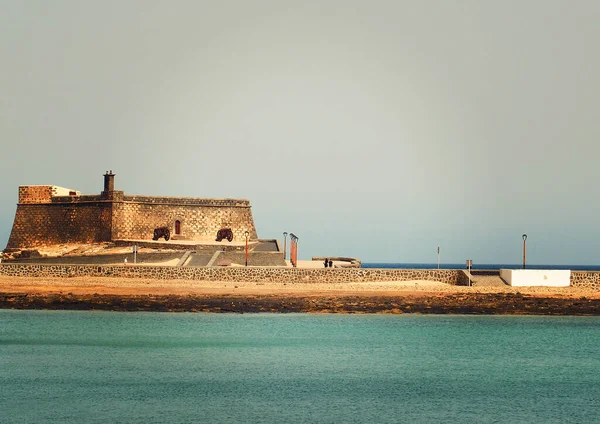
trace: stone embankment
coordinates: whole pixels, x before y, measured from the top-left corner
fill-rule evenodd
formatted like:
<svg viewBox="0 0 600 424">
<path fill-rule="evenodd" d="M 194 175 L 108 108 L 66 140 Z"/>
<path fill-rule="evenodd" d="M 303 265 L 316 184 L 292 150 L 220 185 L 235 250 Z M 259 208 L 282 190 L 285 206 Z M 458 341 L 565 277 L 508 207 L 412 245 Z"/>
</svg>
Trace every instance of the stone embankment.
<svg viewBox="0 0 600 424">
<path fill-rule="evenodd" d="M 571 271 L 570 286 L 577 287 L 587 289 L 596 290 L 600 291 L 600 271 Z"/>
<path fill-rule="evenodd" d="M 274 267 L 184 267 L 125 265 L 110 265 L 22 264 L 0 263 L 0 275 L 31 278 L 42 277 L 104 277 L 127 278 L 146 278 L 160 280 L 187 280 L 210 281 L 251 282 L 319 283 L 370 282 L 427 280 L 441 282 L 452 285 L 468 285 L 468 276 L 464 270 L 428 269 L 381 269 L 359 268 L 309 269 Z M 571 286 L 600 291 L 600 271 L 571 271 Z"/>
<path fill-rule="evenodd" d="M 245 282 L 330 283 L 400 281 L 425 280 L 442 282 L 453 285 L 458 281 L 458 270 L 398 269 L 340 268 L 328 269 L 308 269 L 273 267 L 172 267 L 162 266 L 106 265 L 100 266 L 55 264 L 51 265 L 31 264 L 18 264 L 2 263 L 0 267 L 0 275 L 20 277 L 87 277 L 146 278 L 161 280 L 175 280 L 179 279 L 188 280 Z"/>
</svg>

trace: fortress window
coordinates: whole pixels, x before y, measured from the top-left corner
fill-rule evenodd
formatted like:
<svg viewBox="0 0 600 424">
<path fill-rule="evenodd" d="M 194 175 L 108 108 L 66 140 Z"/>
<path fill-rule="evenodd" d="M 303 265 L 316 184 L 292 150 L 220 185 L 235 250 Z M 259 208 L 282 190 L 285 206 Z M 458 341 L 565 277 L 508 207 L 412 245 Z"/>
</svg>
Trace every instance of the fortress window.
<svg viewBox="0 0 600 424">
<path fill-rule="evenodd" d="M 176 235 L 180 235 L 181 233 L 181 224 L 179 220 L 176 220 L 175 223 L 175 233 Z"/>
</svg>

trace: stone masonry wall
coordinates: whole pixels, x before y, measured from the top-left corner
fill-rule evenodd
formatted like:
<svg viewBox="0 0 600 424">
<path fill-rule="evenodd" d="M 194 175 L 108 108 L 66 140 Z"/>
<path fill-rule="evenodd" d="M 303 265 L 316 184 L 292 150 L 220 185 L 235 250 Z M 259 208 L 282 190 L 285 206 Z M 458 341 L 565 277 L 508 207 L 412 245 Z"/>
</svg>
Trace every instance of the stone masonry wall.
<svg viewBox="0 0 600 424">
<path fill-rule="evenodd" d="M 128 278 L 145 278 L 171 280 L 177 279 L 205 281 L 252 282 L 320 283 L 375 282 L 384 281 L 429 280 L 455 284 L 458 277 L 458 270 L 392 269 L 341 268 L 327 269 L 309 269 L 266 267 L 196 267 L 126 266 L 61 265 L 9 264 L 3 263 L 0 267 L 0 275 L 23 277 L 73 277 L 86 276 Z"/>
<path fill-rule="evenodd" d="M 120 239 L 152 239 L 154 229 L 163 226 L 170 228 L 171 234 L 175 236 L 175 222 L 179 221 L 181 225 L 180 239 L 204 241 L 214 241 L 218 230 L 222 228 L 232 228 L 234 235 L 234 239 L 240 241 L 245 239 L 245 232 L 248 231 L 250 239 L 258 239 L 251 211 L 249 201 L 242 199 L 221 199 L 132 196 L 113 190 L 97 195 L 82 195 L 74 190 L 48 185 L 19 187 L 19 201 L 7 249 L 29 248 L 64 243 L 87 243 L 109 241 Z"/>
<path fill-rule="evenodd" d="M 42 185 L 38 186 L 19 186 L 19 203 L 51 203 L 51 198 L 53 193 L 52 186 L 48 185 Z"/>
<path fill-rule="evenodd" d="M 596 290 L 600 290 L 600 271 L 571 271 L 571 281 L 570 285 L 574 287 L 586 288 Z"/>
<path fill-rule="evenodd" d="M 65 243 L 75 241 L 83 243 L 110 241 L 111 204 L 107 203 L 90 202 L 79 204 L 60 204 L 54 203 L 18 204 L 12 229 L 7 248 L 22 248 Z"/>
<path fill-rule="evenodd" d="M 217 199 L 211 204 L 211 199 L 191 199 L 126 197 L 122 203 L 115 203 L 113 221 L 113 239 L 151 239 L 155 228 L 165 226 L 169 228 L 172 236 L 175 235 L 175 221 L 181 221 L 181 231 L 180 238 L 202 241 L 214 241 L 218 230 L 222 228 L 232 228 L 234 239 L 240 241 L 245 239 L 244 233 L 248 230 L 251 239 L 256 239 L 257 235 L 250 207 L 249 202 L 226 199 L 222 202 Z"/>
<path fill-rule="evenodd" d="M 146 278 L 168 280 L 176 279 L 206 281 L 249 282 L 322 283 L 370 282 L 387 281 L 430 280 L 455 285 L 465 278 L 465 274 L 458 270 L 400 269 L 341 268 L 327 269 L 305 269 L 277 267 L 197 267 L 127 266 L 72 265 L 52 264 L 54 265 L 0 263 L 0 275 L 31 278 L 42 277 L 66 277 L 87 276 L 125 278 Z M 571 286 L 600 290 L 600 271 L 571 271 Z"/>
<path fill-rule="evenodd" d="M 35 186 L 19 186 L 19 203 L 51 203 L 55 197 L 59 196 L 68 197 L 79 196 L 82 194 L 78 191 L 58 186 L 46 185 L 39 185 Z"/>
</svg>

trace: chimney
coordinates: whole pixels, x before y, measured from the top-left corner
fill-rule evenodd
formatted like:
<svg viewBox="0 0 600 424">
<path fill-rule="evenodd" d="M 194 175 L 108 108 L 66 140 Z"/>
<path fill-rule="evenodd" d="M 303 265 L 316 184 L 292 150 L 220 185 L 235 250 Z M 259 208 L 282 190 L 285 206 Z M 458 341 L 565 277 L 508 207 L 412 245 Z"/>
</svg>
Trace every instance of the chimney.
<svg viewBox="0 0 600 424">
<path fill-rule="evenodd" d="M 114 177 L 115 173 L 114 175 L 111 169 L 110 171 L 107 171 L 104 175 L 104 192 L 110 192 L 114 191 Z"/>
</svg>

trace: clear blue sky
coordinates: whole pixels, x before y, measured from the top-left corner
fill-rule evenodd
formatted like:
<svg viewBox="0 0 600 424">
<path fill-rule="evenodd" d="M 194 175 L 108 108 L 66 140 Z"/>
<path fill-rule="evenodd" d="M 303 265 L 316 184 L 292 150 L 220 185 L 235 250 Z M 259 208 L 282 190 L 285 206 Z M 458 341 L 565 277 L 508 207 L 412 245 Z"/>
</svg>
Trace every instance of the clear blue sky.
<svg viewBox="0 0 600 424">
<path fill-rule="evenodd" d="M 0 248 L 6 245 L 15 213 L 18 185 L 53 184 L 95 194 L 102 190 L 102 174 L 111 168 L 116 174 L 116 188 L 131 194 L 249 198 L 260 238 L 281 238 L 283 230 L 299 236 L 299 256 L 337 255 L 358 257 L 367 262 L 437 262 L 436 247 L 441 246 L 441 262 L 520 263 L 523 232 L 528 234 L 528 262 L 534 264 L 600 264 L 600 224 L 598 218 L 600 76 L 600 2 L 594 1 L 260 1 L 74 1 L 30 2 L 5 0 L 0 7 L 0 138 L 2 159 L 0 191 Z"/>
</svg>

